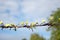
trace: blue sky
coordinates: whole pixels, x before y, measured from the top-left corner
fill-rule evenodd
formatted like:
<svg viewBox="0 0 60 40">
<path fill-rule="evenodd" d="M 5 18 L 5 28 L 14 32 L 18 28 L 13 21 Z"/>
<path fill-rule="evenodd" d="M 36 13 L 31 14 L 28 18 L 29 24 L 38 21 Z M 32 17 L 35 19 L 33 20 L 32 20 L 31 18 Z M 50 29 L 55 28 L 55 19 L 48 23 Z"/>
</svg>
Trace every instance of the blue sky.
<svg viewBox="0 0 60 40">
<path fill-rule="evenodd" d="M 58 8 L 60 7 L 60 0 L 0 0 L 0 20 L 2 20 L 5 24 L 8 23 L 13 23 L 17 24 L 23 21 L 26 22 L 24 21 L 28 20 L 30 24 L 30 22 L 34 22 L 38 21 L 40 23 L 42 19 L 46 19 L 47 21 L 47 19 L 50 15 L 52 12 L 53 11 L 54 11 Z M 21 28 L 17 30 L 19 31 L 14 32 L 16 31 L 12 30 L 11 31 L 7 29 L 4 29 L 4 31 L 0 30 L 0 40 L 22 40 L 20 39 L 25 38 L 29 39 L 30 35 L 33 33 L 39 33 L 37 34 L 42 35 L 48 39 L 50 36 L 50 32 L 48 32 L 46 31 L 47 27 L 47 26 L 43 27 L 39 27 L 35 29 L 34 30 L 33 32 L 30 30 L 26 28 Z"/>
</svg>

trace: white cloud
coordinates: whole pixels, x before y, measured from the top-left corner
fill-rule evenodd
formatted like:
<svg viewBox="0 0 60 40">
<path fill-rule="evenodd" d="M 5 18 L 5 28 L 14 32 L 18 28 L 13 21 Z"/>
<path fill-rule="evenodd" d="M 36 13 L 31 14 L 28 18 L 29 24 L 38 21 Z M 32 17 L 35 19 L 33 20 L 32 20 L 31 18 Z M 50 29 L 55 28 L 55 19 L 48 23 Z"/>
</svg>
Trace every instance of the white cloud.
<svg viewBox="0 0 60 40">
<path fill-rule="evenodd" d="M 60 1 L 58 0 L 58 1 L 57 0 L 53 0 L 51 1 L 51 0 L 23 0 L 19 2 L 19 0 L 17 1 L 16 0 L 14 1 L 14 0 L 5 0 L 5 1 L 4 0 L 0 0 L 2 5 L 3 4 L 3 6 L 0 6 L 0 12 L 3 12 L 3 14 L 0 13 L 0 15 L 2 15 L 1 18 L 5 18 L 5 17 L 9 19 L 8 21 L 10 21 L 12 19 L 15 22 L 14 20 L 18 18 L 15 18 L 14 16 L 17 16 L 26 20 L 28 20 L 31 21 L 32 20 L 32 21 L 36 21 L 36 19 L 39 20 L 42 18 L 46 19 L 46 17 L 48 17 L 50 13 L 51 14 L 53 10 L 55 10 L 56 8 L 60 7 L 60 4 L 59 3 L 60 3 Z M 5 13 L 6 10 L 9 10 L 10 11 L 9 16 L 8 13 Z M 18 10 L 19 6 L 22 8 Z M 23 17 L 21 17 L 22 15 Z M 18 20 L 20 20 L 19 18 Z M 23 15 L 20 14 L 23 14 Z M 4 17 L 4 16 L 6 16 Z M 24 15 L 24 16 L 23 16 Z"/>
<path fill-rule="evenodd" d="M 22 11 L 26 16 L 26 18 L 31 18 L 29 17 L 36 19 L 36 18 L 40 19 L 41 18 L 45 18 L 50 14 L 52 14 L 50 13 L 56 9 L 56 8 L 60 7 L 60 1 L 58 0 L 59 1 L 55 0 L 51 1 L 53 0 L 24 0 L 22 3 Z"/>
<path fill-rule="evenodd" d="M 12 23 L 10 22 L 14 23 L 18 23 L 15 21 L 18 21 L 16 20 L 18 19 L 13 16 L 18 16 L 19 14 L 18 8 L 19 6 L 17 2 L 12 0 L 7 0 L 3 1 L 5 0 L 0 0 L 2 2 L 0 4 L 3 6 L 0 6 L 0 20 L 6 21 L 4 22 L 7 23 Z M 8 12 L 9 10 L 9 14 Z"/>
</svg>

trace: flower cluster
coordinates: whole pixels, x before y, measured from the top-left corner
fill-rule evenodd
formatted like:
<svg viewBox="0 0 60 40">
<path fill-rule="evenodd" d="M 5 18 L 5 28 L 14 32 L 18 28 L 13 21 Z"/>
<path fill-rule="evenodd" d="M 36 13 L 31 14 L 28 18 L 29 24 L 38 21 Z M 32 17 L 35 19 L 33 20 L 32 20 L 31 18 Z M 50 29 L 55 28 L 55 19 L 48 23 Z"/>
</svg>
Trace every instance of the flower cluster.
<svg viewBox="0 0 60 40">
<path fill-rule="evenodd" d="M 24 22 L 26 23 L 22 22 L 21 21 L 21 25 L 17 26 L 19 25 L 11 24 L 4 24 L 3 21 L 0 20 L 0 29 L 1 27 L 3 31 L 3 28 L 10 28 L 11 31 L 11 28 L 14 28 L 15 32 L 17 27 L 18 28 L 24 27 L 32 29 L 33 28 L 40 26 L 47 26 L 45 25 L 52 26 L 56 24 L 48 23 L 44 23 L 47 21 L 43 19 L 41 24 L 37 23 L 39 22 L 33 22 L 29 24 L 31 25 L 28 25 L 28 21 Z M 51 20 L 54 18 L 51 16 L 50 19 Z M 60 18 L 59 17 L 59 19 L 60 19 Z"/>
</svg>

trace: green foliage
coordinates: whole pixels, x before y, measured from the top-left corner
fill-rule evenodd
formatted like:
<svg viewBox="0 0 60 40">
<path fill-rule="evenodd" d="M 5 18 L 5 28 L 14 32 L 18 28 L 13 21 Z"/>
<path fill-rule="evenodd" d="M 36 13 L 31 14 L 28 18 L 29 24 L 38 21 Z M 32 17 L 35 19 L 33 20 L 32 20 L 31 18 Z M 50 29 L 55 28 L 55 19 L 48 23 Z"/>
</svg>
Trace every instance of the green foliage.
<svg viewBox="0 0 60 40">
<path fill-rule="evenodd" d="M 51 37 L 50 40 L 60 40 L 60 30 L 56 30 L 52 31 Z"/>
<path fill-rule="evenodd" d="M 53 26 L 54 28 L 59 29 L 60 29 L 60 9 L 59 8 L 52 14 L 50 15 L 53 16 L 53 20 L 49 20 L 50 23 L 55 24 L 57 24 Z"/>
<path fill-rule="evenodd" d="M 25 38 L 21 39 L 24 40 L 28 40 Z"/>
<path fill-rule="evenodd" d="M 60 40 L 60 8 L 59 8 L 52 14 L 50 15 L 54 17 L 53 20 L 49 20 L 50 23 L 55 24 L 57 25 L 51 26 L 50 25 L 51 29 L 50 27 L 51 31 L 51 36 L 50 40 Z"/>
<path fill-rule="evenodd" d="M 39 34 L 32 34 L 30 38 L 30 40 L 45 40 L 45 38 L 42 38 L 44 37 L 37 35 Z"/>
</svg>

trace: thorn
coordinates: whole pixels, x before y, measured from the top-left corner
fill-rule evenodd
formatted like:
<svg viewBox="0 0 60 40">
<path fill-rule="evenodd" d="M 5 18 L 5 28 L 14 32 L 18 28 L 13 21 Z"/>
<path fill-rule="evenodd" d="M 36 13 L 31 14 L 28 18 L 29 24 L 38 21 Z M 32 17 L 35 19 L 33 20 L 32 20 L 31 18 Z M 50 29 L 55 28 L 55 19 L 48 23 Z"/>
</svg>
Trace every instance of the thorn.
<svg viewBox="0 0 60 40">
<path fill-rule="evenodd" d="M 29 29 L 30 31 L 30 28 Z"/>
<path fill-rule="evenodd" d="M 16 26 L 14 30 L 17 31 Z"/>
<path fill-rule="evenodd" d="M 11 31 L 11 28 L 10 29 Z"/>
<path fill-rule="evenodd" d="M 33 29 L 31 28 L 28 29 L 30 30 L 31 29 L 33 33 Z"/>
<path fill-rule="evenodd" d="M 0 29 L 3 30 L 3 28 Z"/>
<path fill-rule="evenodd" d="M 31 29 L 33 33 L 33 29 L 31 27 Z"/>
<path fill-rule="evenodd" d="M 15 31 L 17 31 L 16 28 Z"/>
</svg>

